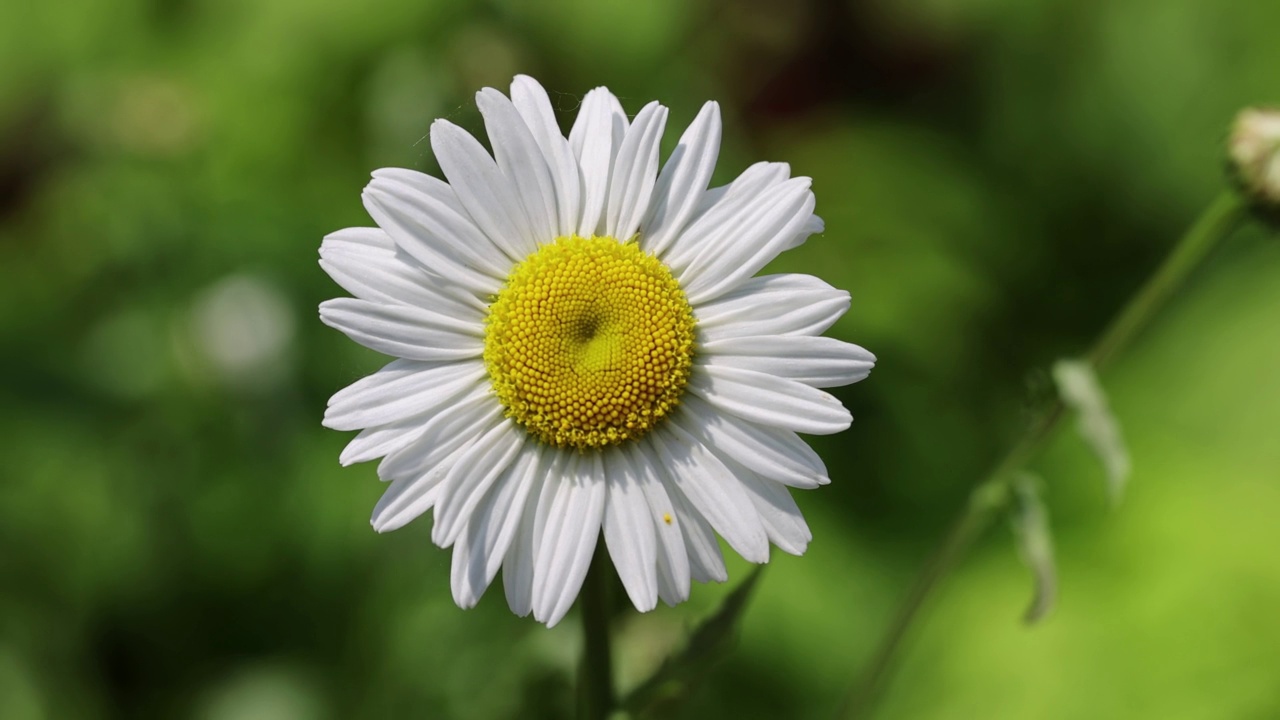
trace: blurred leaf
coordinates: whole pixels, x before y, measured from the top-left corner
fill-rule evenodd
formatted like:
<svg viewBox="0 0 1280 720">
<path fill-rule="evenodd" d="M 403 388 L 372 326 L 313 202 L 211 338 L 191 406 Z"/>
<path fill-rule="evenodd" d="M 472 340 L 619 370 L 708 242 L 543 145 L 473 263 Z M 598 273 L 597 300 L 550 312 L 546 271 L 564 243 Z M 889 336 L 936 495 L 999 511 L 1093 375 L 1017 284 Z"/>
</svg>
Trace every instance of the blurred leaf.
<svg viewBox="0 0 1280 720">
<path fill-rule="evenodd" d="M 1103 464 L 1107 477 L 1107 491 L 1113 506 L 1119 504 L 1131 470 L 1131 461 L 1117 422 L 1110 411 L 1106 396 L 1091 365 L 1084 361 L 1060 360 L 1053 366 L 1053 376 L 1064 404 L 1078 413 L 1078 431 Z"/>
<path fill-rule="evenodd" d="M 715 663 L 727 655 L 734 646 L 740 621 L 764 567 L 759 565 L 745 580 L 726 597 L 717 611 L 702 622 L 693 633 L 684 649 L 666 660 L 654 674 L 629 694 L 621 703 L 622 709 L 636 716 L 668 717 L 674 708 L 696 688 Z"/>
<path fill-rule="evenodd" d="M 321 687 L 306 673 L 304 668 L 287 665 L 262 665 L 241 668 L 229 678 L 210 688 L 200 704 L 196 714 L 197 720 L 239 720 L 245 718 L 271 718 L 275 720 L 323 720 L 330 715 Z"/>
<path fill-rule="evenodd" d="M 1056 603 L 1058 585 L 1051 530 L 1049 526 L 1047 509 L 1040 497 L 1041 480 L 1037 476 L 1024 472 L 1019 474 L 1014 483 L 1014 513 L 1011 520 L 1020 556 L 1032 571 L 1034 579 L 1034 592 L 1031 603 L 1023 617 L 1028 624 L 1035 623 L 1044 618 Z"/>
<path fill-rule="evenodd" d="M 13 652 L 7 647 L 0 645 L 0 716 L 17 720 L 41 720 L 48 716 L 38 689 L 32 679 L 25 659 Z"/>
</svg>

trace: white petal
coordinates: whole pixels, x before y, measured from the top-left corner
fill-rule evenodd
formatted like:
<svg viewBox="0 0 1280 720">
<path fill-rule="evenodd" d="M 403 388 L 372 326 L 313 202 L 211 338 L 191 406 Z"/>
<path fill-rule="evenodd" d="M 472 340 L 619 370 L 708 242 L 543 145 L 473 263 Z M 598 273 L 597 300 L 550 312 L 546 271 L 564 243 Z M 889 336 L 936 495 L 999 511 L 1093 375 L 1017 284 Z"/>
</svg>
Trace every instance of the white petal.
<svg viewBox="0 0 1280 720">
<path fill-rule="evenodd" d="M 803 555 L 812 536 L 802 514 L 785 485 L 760 477 L 746 468 L 734 468 L 761 519 L 770 540 L 783 551 L 793 555 Z"/>
<path fill-rule="evenodd" d="M 454 542 L 476 506 L 489 488 L 507 469 L 528 440 L 528 434 L 508 418 L 504 418 L 477 440 L 450 470 L 446 477 L 437 503 L 432 539 L 438 546 L 447 547 Z"/>
<path fill-rule="evenodd" d="M 550 101 L 545 90 L 533 79 L 524 75 L 517 75 L 513 81 L 511 88 L 512 101 L 532 133 L 546 159 L 555 189 L 559 222 L 555 232 L 555 236 L 566 236 L 576 232 L 581 215 L 581 178 L 577 160 L 568 142 L 559 129 Z"/>
<path fill-rule="evenodd" d="M 657 552 L 654 521 L 642 487 L 643 481 L 620 450 L 610 449 L 604 455 L 608 490 L 603 521 L 603 530 L 607 548 L 628 595 L 638 611 L 645 612 L 653 609 L 657 602 Z"/>
<path fill-rule="evenodd" d="M 438 496 L 439 485 L 445 473 L 445 469 L 441 468 L 425 473 L 420 476 L 403 478 L 392 482 L 376 504 L 371 517 L 371 525 L 377 533 L 391 532 L 400 528 L 419 517 L 433 506 Z"/>
<path fill-rule="evenodd" d="M 672 422 L 653 431 L 654 445 L 665 462 L 669 484 L 676 486 L 699 514 L 704 517 L 735 551 L 751 562 L 762 563 L 768 561 L 768 540 L 757 513 L 736 477 L 713 452 L 682 428 Z"/>
<path fill-rule="evenodd" d="M 530 497 L 541 487 L 541 474 L 550 466 L 544 448 L 537 443 L 529 442 L 524 447 L 508 474 L 499 486 L 491 490 L 482 502 L 482 506 L 490 507 L 495 523 L 485 535 L 484 545 L 488 559 L 485 571 L 490 581 L 496 573 L 522 522 L 522 517 Z"/>
<path fill-rule="evenodd" d="M 550 627 L 558 623 L 569 610 L 578 594 L 589 567 L 600 532 L 606 492 L 606 484 L 600 454 L 595 452 L 572 458 L 545 516 L 545 525 L 536 557 L 533 591 L 533 610 L 535 618 Z"/>
<path fill-rule="evenodd" d="M 413 258 L 397 248 L 386 250 L 344 242 L 335 242 L 330 235 L 322 245 L 320 265 L 339 285 L 358 298 L 371 301 L 441 309 L 458 317 L 482 322 L 486 307 L 472 292 L 461 292 L 425 268 Z"/>
<path fill-rule="evenodd" d="M 587 93 L 568 139 L 581 169 L 583 194 L 581 218 L 576 233 L 588 238 L 601 230 L 610 186 L 610 178 L 616 154 L 627 128 L 628 122 L 619 102 L 606 88 L 598 87 Z"/>
<path fill-rule="evenodd" d="M 532 226 L 514 188 L 479 142 L 467 132 L 445 120 L 436 120 L 431 127 L 430 137 L 433 150 L 458 199 L 478 227 L 513 261 L 521 261 L 536 249 L 538 240 L 548 240 L 540 230 Z"/>
<path fill-rule="evenodd" d="M 774 336 L 729 338 L 702 344 L 699 348 L 699 356 L 706 365 L 734 367 L 776 375 L 820 388 L 842 386 L 862 380 L 868 376 L 875 362 L 875 356 L 859 346 L 828 337 L 792 336 Z"/>
<path fill-rule="evenodd" d="M 393 482 L 383 494 L 374 509 L 371 518 L 371 525 L 377 533 L 390 532 L 401 528 L 431 509 L 438 497 L 439 485 L 446 471 L 442 469 L 433 470 L 415 478 L 404 478 Z"/>
<path fill-rule="evenodd" d="M 718 411 L 701 398 L 689 392 L 682 400 L 683 412 L 674 414 L 671 419 L 722 457 L 726 457 L 766 477 L 790 486 L 809 489 L 829 483 L 825 465 L 816 452 L 792 431 L 760 426 Z"/>
<path fill-rule="evenodd" d="M 504 593 L 511 611 L 518 616 L 525 618 L 532 610 L 533 550 L 533 538 L 534 506 L 545 484 L 543 478 L 537 478 L 528 499 L 530 503 L 525 512 L 521 514 L 519 526 L 502 564 Z"/>
<path fill-rule="evenodd" d="M 454 602 L 460 609 L 469 609 L 474 607 L 487 588 L 488 582 L 483 579 L 483 557 L 474 545 L 478 543 L 478 539 L 470 530 L 473 523 L 487 523 L 490 519 L 477 513 L 466 525 L 459 537 L 452 546 L 452 552 L 450 576 L 450 585 Z"/>
<path fill-rule="evenodd" d="M 740 213 L 722 228 L 723 234 L 707 241 L 707 247 L 680 273 L 680 281 L 690 303 L 696 306 L 723 294 L 753 275 L 775 258 L 805 225 L 812 214 L 814 199 L 808 178 L 794 178 L 766 191 L 750 209 Z"/>
<path fill-rule="evenodd" d="M 789 250 L 802 245 L 811 235 L 823 233 L 825 229 L 825 223 L 818 215 L 810 215 L 801 229 L 782 249 Z"/>
<path fill-rule="evenodd" d="M 848 428 L 852 421 L 851 414 L 830 394 L 798 382 L 756 372 L 734 368 L 701 366 L 695 369 L 687 389 L 721 410 L 762 425 L 821 435 L 838 433 Z"/>
<path fill-rule="evenodd" d="M 421 416 L 413 416 L 390 424 L 370 427 L 362 431 L 345 447 L 340 456 L 340 464 L 344 466 L 376 459 L 406 447 L 420 437 L 426 420 Z"/>
<path fill-rule="evenodd" d="M 498 166 L 514 187 L 534 230 L 544 242 L 554 239 L 559 233 L 558 210 L 552 176 L 543 153 L 528 126 L 509 98 L 493 88 L 485 88 L 476 95 L 477 105 L 482 114 Z"/>
<path fill-rule="evenodd" d="M 400 302 L 423 307 L 446 306 L 464 315 L 481 315 L 487 306 L 476 298 L 470 287 L 459 285 L 458 273 L 451 271 L 453 280 L 445 281 L 442 276 L 396 245 L 389 234 L 380 228 L 348 228 L 330 234 L 324 238 L 320 251 L 322 267 L 344 288 L 354 295 L 365 299 Z M 486 278 L 485 283 L 492 284 L 492 280 Z"/>
<path fill-rule="evenodd" d="M 424 421 L 418 437 L 411 443 L 388 454 L 378 467 L 378 474 L 385 480 L 417 475 L 436 466 L 457 448 L 476 438 L 498 423 L 502 413 L 502 407 L 491 395 L 491 390 L 483 385 L 455 400 Z"/>
<path fill-rule="evenodd" d="M 660 256 L 685 227 L 695 212 L 713 173 L 718 156 L 721 138 L 721 122 L 719 105 L 713 101 L 705 103 L 698 115 L 686 130 L 659 175 L 651 204 L 651 211 L 641 228 L 642 243 L 647 252 Z"/>
<path fill-rule="evenodd" d="M 399 248 L 389 234 L 383 229 L 379 227 L 352 227 L 336 231 L 324 237 L 322 245 L 339 245 L 352 252 L 357 252 L 361 250 L 389 253 L 393 253 Z"/>
<path fill-rule="evenodd" d="M 713 530 L 709 523 L 694 509 L 690 503 L 668 479 L 666 489 L 680 523 L 687 551 L 691 578 L 700 582 L 725 582 L 728 577 L 721 551 Z"/>
<path fill-rule="evenodd" d="M 697 306 L 695 311 L 702 343 L 710 343 L 726 338 L 768 335 L 818 335 L 825 331 L 848 309 L 850 302 L 849 293 L 833 287 L 813 276 L 800 274 L 781 274 L 750 278 L 735 290 L 713 301 Z"/>
<path fill-rule="evenodd" d="M 750 166 L 728 185 L 711 189 L 700 199 L 697 213 L 701 215 L 726 202 L 737 202 L 766 188 L 780 184 L 790 178 L 790 167 L 788 163 L 761 161 Z"/>
<path fill-rule="evenodd" d="M 520 511 L 520 524 L 503 561 L 503 578 L 504 590 L 510 609 L 517 615 L 523 617 L 529 615 L 532 610 L 532 599 L 536 554 L 541 541 L 547 514 L 559 484 L 564 460 L 570 456 L 562 452 L 546 451 L 542 456 L 533 476 L 533 483 L 524 506 Z"/>
<path fill-rule="evenodd" d="M 610 179 L 609 195 L 606 212 L 605 233 L 620 240 L 628 240 L 636 234 L 642 220 L 648 213 L 657 173 L 659 146 L 668 113 L 667 109 L 655 101 L 644 107 L 627 130 L 617 153 Z"/>
<path fill-rule="evenodd" d="M 729 185 L 711 189 L 701 193 L 691 219 L 672 243 L 663 259 L 671 268 L 681 271 L 710 246 L 729 239 L 730 225 L 740 216 L 758 204 L 759 198 L 770 189 L 789 179 L 790 167 L 784 163 L 759 162 L 749 167 Z"/>
<path fill-rule="evenodd" d="M 324 323 L 341 331 L 359 344 L 385 354 L 408 359 L 427 361 L 454 361 L 480 357 L 483 353 L 483 324 L 454 318 L 428 309 L 375 303 L 353 298 L 337 298 L 320 304 L 320 317 Z"/>
<path fill-rule="evenodd" d="M 485 366 L 479 361 L 447 362 L 432 363 L 406 360 L 396 360 L 338 392 L 330 400 L 322 423 L 327 427 L 342 430 L 350 430 L 394 423 L 448 402 L 475 386 L 486 375 Z"/>
<path fill-rule="evenodd" d="M 451 451 L 440 463 L 419 473 L 401 477 L 393 481 L 376 504 L 371 517 L 371 525 L 379 533 L 392 531 L 401 528 L 433 507 L 437 500 L 442 483 L 449 470 L 470 447 L 467 443 Z M 468 438 L 469 443 L 474 443 L 474 438 Z"/>
<path fill-rule="evenodd" d="M 455 601 L 460 607 L 467 608 L 475 605 L 494 578 L 522 520 L 520 515 L 533 484 L 534 475 L 541 453 L 540 447 L 527 447 L 494 484 L 474 510 L 463 532 L 454 545 L 451 584 Z"/>
<path fill-rule="evenodd" d="M 402 249 L 430 268 L 433 260 L 443 255 L 455 265 L 460 265 L 491 287 L 505 278 L 511 263 L 501 249 L 475 224 L 450 185 L 424 173 L 402 169 L 381 169 L 374 172 L 364 194 L 366 207 L 383 228 L 387 228 Z M 451 278 L 452 268 L 439 268 L 436 273 Z"/>
<path fill-rule="evenodd" d="M 655 531 L 657 570 L 657 585 L 658 595 L 666 604 L 673 606 L 688 599 L 690 588 L 690 576 L 689 559 L 678 515 L 670 499 L 657 469 L 661 464 L 651 439 L 647 438 L 624 447 L 631 466 L 637 474 Z"/>
</svg>

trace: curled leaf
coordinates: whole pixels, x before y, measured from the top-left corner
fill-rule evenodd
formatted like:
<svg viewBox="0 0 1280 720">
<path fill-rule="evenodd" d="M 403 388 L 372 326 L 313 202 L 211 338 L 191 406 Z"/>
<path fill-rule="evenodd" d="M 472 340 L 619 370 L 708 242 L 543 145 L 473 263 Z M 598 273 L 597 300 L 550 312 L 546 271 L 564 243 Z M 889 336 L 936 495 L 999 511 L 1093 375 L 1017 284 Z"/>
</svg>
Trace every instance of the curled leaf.
<svg viewBox="0 0 1280 720">
<path fill-rule="evenodd" d="M 1011 521 L 1020 556 L 1032 571 L 1034 579 L 1034 591 L 1032 600 L 1023 619 L 1028 623 L 1036 623 L 1048 614 L 1056 602 L 1058 584 L 1051 531 L 1049 525 L 1047 510 L 1040 496 L 1041 481 L 1034 475 L 1024 472 L 1017 475 L 1013 487 L 1014 506 Z"/>
<path fill-rule="evenodd" d="M 1052 373 L 1064 405 L 1078 413 L 1078 432 L 1102 463 L 1106 474 L 1108 495 L 1113 505 L 1119 504 L 1131 470 L 1131 461 L 1118 424 L 1110 410 L 1107 398 L 1091 365 L 1084 361 L 1063 359 L 1054 364 Z"/>
</svg>

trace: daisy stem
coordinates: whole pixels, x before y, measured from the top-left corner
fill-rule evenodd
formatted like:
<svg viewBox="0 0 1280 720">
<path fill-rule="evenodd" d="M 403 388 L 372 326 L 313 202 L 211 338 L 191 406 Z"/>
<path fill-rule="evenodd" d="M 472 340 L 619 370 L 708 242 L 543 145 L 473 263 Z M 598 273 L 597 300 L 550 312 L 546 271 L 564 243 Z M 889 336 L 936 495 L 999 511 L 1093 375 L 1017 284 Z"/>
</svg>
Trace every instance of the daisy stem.
<svg viewBox="0 0 1280 720">
<path fill-rule="evenodd" d="M 888 629 L 846 697 L 839 713 L 842 718 L 863 718 L 871 715 L 879 692 L 910 629 L 928 599 L 973 544 L 1010 504 L 1013 482 L 1021 469 L 1037 455 L 1067 412 L 1061 400 L 1055 398 L 997 466 L 970 494 L 969 501 L 945 537 L 928 559 L 895 614 Z M 1244 223 L 1248 216 L 1246 204 L 1234 193 L 1226 190 L 1199 216 L 1159 267 L 1099 337 L 1087 358 L 1099 372 L 1150 323 L 1169 299 L 1214 249 Z"/>
<path fill-rule="evenodd" d="M 606 553 L 597 548 L 584 583 L 581 606 L 584 635 L 583 651 L 578 678 L 578 710 L 577 717 L 581 720 L 605 720 L 613 709 L 615 701 L 612 671 L 612 662 L 609 623 L 609 570 Z"/>
</svg>

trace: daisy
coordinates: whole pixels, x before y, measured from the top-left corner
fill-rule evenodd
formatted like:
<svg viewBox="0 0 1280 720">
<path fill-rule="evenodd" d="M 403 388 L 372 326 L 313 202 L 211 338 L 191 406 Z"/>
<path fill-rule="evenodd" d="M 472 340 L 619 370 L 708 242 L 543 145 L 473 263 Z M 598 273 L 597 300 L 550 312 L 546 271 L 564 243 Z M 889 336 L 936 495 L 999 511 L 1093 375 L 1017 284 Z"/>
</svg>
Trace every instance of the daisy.
<svg viewBox="0 0 1280 720">
<path fill-rule="evenodd" d="M 603 86 L 587 93 L 568 138 L 562 136 L 545 90 L 530 77 L 517 76 L 508 97 L 489 87 L 476 94 L 493 154 L 468 133 L 443 119 L 431 125 L 430 144 L 448 182 L 412 170 L 378 169 L 361 197 L 378 227 L 343 229 L 323 239 L 320 265 L 354 297 L 321 303 L 320 319 L 367 347 L 398 359 L 332 396 L 323 423 L 330 428 L 361 431 L 340 455 L 343 465 L 381 458 L 377 475 L 391 484 L 372 512 L 373 528 L 393 530 L 433 509 L 432 540 L 453 549 L 451 587 L 458 606 L 474 607 L 501 567 L 507 601 L 514 612 L 554 626 L 576 598 L 601 535 L 628 595 L 639 611 L 687 600 L 691 582 L 728 579 L 716 534 L 747 561 L 765 563 L 771 542 L 786 553 L 803 554 L 812 535 L 787 488 L 814 488 L 828 482 L 825 466 L 797 433 L 834 434 L 849 427 L 851 414 L 824 389 L 866 378 L 875 358 L 860 347 L 820 335 L 849 308 L 849 295 L 809 275 L 754 275 L 777 255 L 822 230 L 807 177 L 791 178 L 786 163 L 756 163 L 727 186 L 707 189 L 720 147 L 719 105 L 708 101 L 659 172 L 659 148 L 668 110 L 654 101 L 629 120 L 618 100 Z"/>
</svg>

